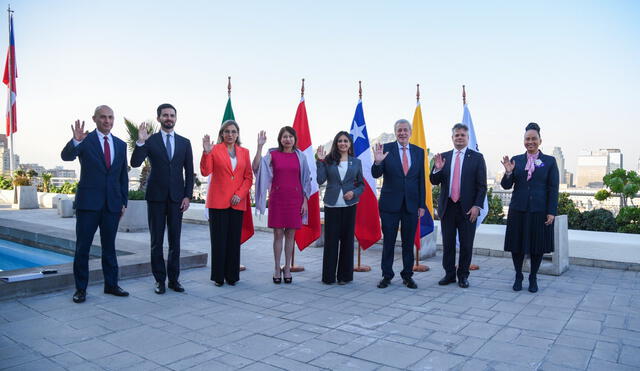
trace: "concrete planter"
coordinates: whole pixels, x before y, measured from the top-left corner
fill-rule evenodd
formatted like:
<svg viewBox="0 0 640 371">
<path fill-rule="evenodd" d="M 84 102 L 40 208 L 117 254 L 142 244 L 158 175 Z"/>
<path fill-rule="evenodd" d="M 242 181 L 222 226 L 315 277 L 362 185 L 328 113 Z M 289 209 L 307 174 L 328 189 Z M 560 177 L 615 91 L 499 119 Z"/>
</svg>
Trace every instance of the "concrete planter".
<svg viewBox="0 0 640 371">
<path fill-rule="evenodd" d="M 15 209 L 35 209 L 39 208 L 36 186 L 15 186 L 15 197 L 14 202 L 12 206 Z"/>
<path fill-rule="evenodd" d="M 123 217 L 120 219 L 118 231 L 123 232 L 136 232 L 148 230 L 147 202 L 144 200 L 129 200 L 127 208 Z"/>
</svg>

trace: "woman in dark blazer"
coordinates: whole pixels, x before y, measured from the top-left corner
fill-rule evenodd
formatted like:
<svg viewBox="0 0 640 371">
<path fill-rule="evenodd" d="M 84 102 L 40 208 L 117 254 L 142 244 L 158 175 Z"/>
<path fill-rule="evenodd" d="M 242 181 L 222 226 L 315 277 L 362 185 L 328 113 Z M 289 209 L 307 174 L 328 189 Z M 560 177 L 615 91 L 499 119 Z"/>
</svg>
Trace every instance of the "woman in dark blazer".
<svg viewBox="0 0 640 371">
<path fill-rule="evenodd" d="M 353 280 L 354 233 L 356 212 L 356 205 L 364 189 L 361 161 L 354 157 L 352 139 L 348 132 L 342 131 L 335 136 L 328 156 L 323 147 L 319 146 L 317 152 L 317 181 L 319 185 L 327 182 L 324 198 L 325 235 L 324 244 L 322 282 L 326 284 L 332 284 L 337 280 L 342 285 Z"/>
<path fill-rule="evenodd" d="M 504 250 L 511 253 L 516 274 L 513 286 L 513 291 L 520 291 L 522 287 L 523 276 L 522 267 L 525 255 L 529 255 L 531 260 L 531 268 L 529 278 L 529 291 L 533 293 L 538 292 L 537 274 L 544 253 L 548 253 L 554 251 L 554 233 L 553 226 L 554 218 L 557 213 L 559 189 L 559 173 L 555 158 L 542 153 L 539 149 L 541 143 L 540 128 L 536 123 L 529 123 L 525 129 L 524 144 L 527 152 L 523 154 L 514 156 L 511 160 L 505 155 L 502 162 L 506 171 L 500 185 L 505 189 L 514 188 L 508 213 Z"/>
</svg>

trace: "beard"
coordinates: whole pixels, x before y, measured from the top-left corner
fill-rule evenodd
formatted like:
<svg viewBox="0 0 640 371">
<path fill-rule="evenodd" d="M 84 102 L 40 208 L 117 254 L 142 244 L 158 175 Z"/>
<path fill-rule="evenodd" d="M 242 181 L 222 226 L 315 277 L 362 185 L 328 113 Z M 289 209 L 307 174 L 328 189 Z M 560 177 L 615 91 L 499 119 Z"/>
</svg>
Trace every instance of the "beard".
<svg viewBox="0 0 640 371">
<path fill-rule="evenodd" d="M 175 125 L 175 123 L 167 120 L 168 121 L 161 122 L 161 124 L 162 128 L 167 129 L 173 129 Z"/>
</svg>

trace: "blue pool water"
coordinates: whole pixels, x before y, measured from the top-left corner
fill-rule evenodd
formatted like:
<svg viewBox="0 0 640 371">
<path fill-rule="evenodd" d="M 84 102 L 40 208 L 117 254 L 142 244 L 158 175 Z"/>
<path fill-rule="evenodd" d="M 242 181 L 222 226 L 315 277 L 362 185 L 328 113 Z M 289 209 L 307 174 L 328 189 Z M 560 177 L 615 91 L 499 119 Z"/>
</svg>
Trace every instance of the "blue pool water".
<svg viewBox="0 0 640 371">
<path fill-rule="evenodd" d="M 73 261 L 73 257 L 42 249 L 36 248 L 13 242 L 0 239 L 0 271 L 12 270 L 17 269 L 34 267 L 67 263 Z"/>
</svg>

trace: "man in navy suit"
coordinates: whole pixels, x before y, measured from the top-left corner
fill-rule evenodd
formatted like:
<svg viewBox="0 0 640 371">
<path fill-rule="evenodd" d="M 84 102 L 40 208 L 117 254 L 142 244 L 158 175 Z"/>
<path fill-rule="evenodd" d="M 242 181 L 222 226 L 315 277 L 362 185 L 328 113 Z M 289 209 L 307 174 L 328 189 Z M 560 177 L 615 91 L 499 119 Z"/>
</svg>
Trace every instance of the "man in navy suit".
<svg viewBox="0 0 640 371">
<path fill-rule="evenodd" d="M 438 214 L 440 218 L 443 240 L 443 266 L 446 273 L 445 277 L 439 281 L 440 286 L 456 282 L 457 275 L 459 287 L 465 288 L 469 287 L 468 278 L 477 218 L 483 205 L 487 190 L 486 171 L 486 165 L 482 154 L 468 148 L 469 137 L 467 125 L 458 123 L 452 127 L 452 139 L 455 149 L 442 154 L 436 154 L 433 169 L 429 179 L 433 185 L 440 185 L 440 196 L 438 202 Z M 457 271 L 455 267 L 456 247 L 456 234 L 458 234 L 460 243 L 460 253 Z"/>
<path fill-rule="evenodd" d="M 189 140 L 175 133 L 174 128 L 177 118 L 176 108 L 166 102 L 157 108 L 157 119 L 161 126 L 161 131 L 149 136 L 145 123 L 140 125 L 138 132 L 138 140 L 131 158 L 131 167 L 139 167 L 147 157 L 151 163 L 151 171 L 148 178 L 146 193 L 149 226 L 151 238 L 151 264 L 154 277 L 156 281 L 154 290 L 158 294 L 165 294 L 165 281 L 168 277 L 168 287 L 177 292 L 185 292 L 184 288 L 178 281 L 180 270 L 180 242 L 182 219 L 183 213 L 188 209 L 194 186 L 193 158 L 191 145 Z M 165 226 L 167 227 L 169 248 L 166 266 L 163 256 L 163 246 Z"/>
<path fill-rule="evenodd" d="M 411 125 L 407 120 L 401 119 L 395 123 L 394 130 L 397 141 L 382 145 L 378 143 L 374 149 L 374 163 L 371 169 L 372 175 L 375 179 L 384 176 L 379 202 L 379 206 L 383 235 L 383 249 L 381 266 L 383 279 L 378 284 L 378 288 L 387 288 L 394 275 L 393 269 L 394 251 L 398 228 L 401 223 L 402 254 L 403 268 L 401 275 L 404 284 L 409 288 L 416 290 L 417 286 L 412 278 L 414 257 L 413 246 L 418 220 L 424 213 L 426 209 L 425 200 L 424 150 L 408 142 L 411 135 Z"/>
<path fill-rule="evenodd" d="M 115 248 L 115 239 L 120 219 L 126 209 L 128 197 L 128 180 L 126 154 L 126 144 L 110 133 L 114 122 L 113 110 L 106 105 L 96 107 L 93 118 L 97 129 L 89 133 L 84 130 L 84 123 L 77 120 L 72 128 L 73 137 L 62 150 L 61 157 L 63 161 L 72 161 L 79 157 L 81 172 L 74 204 L 76 211 L 76 248 L 74 260 L 74 274 L 76 289 L 73 298 L 73 302 L 80 303 L 85 301 L 89 275 L 88 261 L 90 248 L 97 228 L 100 227 L 100 233 L 102 256 L 102 267 L 104 278 L 104 293 L 120 296 L 130 295 L 118 286 L 118 267 Z"/>
</svg>

